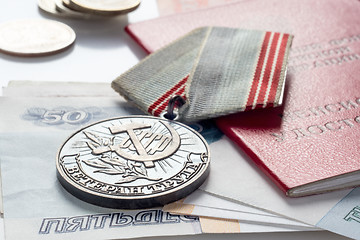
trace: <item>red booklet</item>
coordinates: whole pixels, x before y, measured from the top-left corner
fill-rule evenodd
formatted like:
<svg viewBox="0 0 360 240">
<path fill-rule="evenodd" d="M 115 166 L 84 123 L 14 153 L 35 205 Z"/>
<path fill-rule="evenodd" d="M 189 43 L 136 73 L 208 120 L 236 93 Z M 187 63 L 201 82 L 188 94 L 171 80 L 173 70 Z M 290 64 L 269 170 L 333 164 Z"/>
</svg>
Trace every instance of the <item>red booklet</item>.
<svg viewBox="0 0 360 240">
<path fill-rule="evenodd" d="M 263 171 L 289 196 L 297 197 L 360 185 L 360 20 L 358 16 L 360 11 L 360 2 L 353 0 L 263 0 L 251 0 L 193 12 L 174 15 L 129 25 L 126 30 L 149 53 L 158 49 L 175 39 L 198 27 L 208 25 L 234 27 L 282 32 L 287 32 L 294 35 L 293 47 L 290 54 L 283 106 L 278 108 L 256 110 L 224 117 L 217 120 L 218 127 L 248 154 Z"/>
</svg>

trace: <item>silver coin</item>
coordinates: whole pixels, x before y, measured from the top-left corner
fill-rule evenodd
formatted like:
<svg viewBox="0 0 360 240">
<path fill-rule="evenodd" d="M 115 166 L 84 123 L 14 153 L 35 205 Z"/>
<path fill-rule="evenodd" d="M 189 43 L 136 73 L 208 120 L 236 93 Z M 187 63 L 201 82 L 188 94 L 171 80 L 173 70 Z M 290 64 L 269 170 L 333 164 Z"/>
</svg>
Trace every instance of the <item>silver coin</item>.
<svg viewBox="0 0 360 240">
<path fill-rule="evenodd" d="M 63 5 L 62 0 L 38 0 L 38 7 L 43 11 L 52 15 L 54 15 L 58 17 L 70 18 L 83 19 L 87 19 L 92 18 L 93 15 L 84 13 L 77 12 L 67 8 Z"/>
<path fill-rule="evenodd" d="M 195 131 L 191 128 L 178 122 L 147 116 L 128 116 L 102 121 L 88 126 L 75 133 L 63 144 L 58 153 L 56 162 L 58 178 L 63 187 L 78 198 L 93 204 L 113 208 L 128 209 L 145 208 L 163 205 L 182 198 L 191 193 L 201 185 L 209 173 L 210 152 L 206 141 Z"/>
<path fill-rule="evenodd" d="M 105 17 L 98 15 L 89 13 L 85 13 L 77 11 L 75 11 L 69 8 L 65 5 L 63 0 L 53 0 L 51 1 L 55 1 L 55 7 L 57 11 L 66 16 L 70 18 L 83 19 L 102 19 Z"/>
<path fill-rule="evenodd" d="M 52 15 L 59 16 L 63 16 L 56 8 L 56 6 L 54 0 L 38 0 L 38 7 L 43 11 Z"/>
<path fill-rule="evenodd" d="M 68 48 L 74 43 L 76 36 L 75 32 L 67 25 L 60 22 L 40 19 L 26 19 L 22 20 L 17 20 L 4 23 L 0 26 L 0 51 L 11 55 L 22 56 L 43 56 L 57 53 Z"/>
<path fill-rule="evenodd" d="M 77 11 L 84 12 L 92 13 L 102 15 L 111 15 L 124 14 L 132 11 L 136 9 L 140 4 L 141 0 L 63 0 L 64 4 L 68 7 Z"/>
</svg>

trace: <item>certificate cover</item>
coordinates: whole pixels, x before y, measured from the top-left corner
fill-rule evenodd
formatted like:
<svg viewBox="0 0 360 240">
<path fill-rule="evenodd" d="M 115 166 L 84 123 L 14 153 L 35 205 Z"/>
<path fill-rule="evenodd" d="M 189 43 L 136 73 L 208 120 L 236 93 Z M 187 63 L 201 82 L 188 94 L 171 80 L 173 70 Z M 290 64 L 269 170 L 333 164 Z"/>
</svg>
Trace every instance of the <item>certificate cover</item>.
<svg viewBox="0 0 360 240">
<path fill-rule="evenodd" d="M 174 15 L 129 25 L 126 30 L 149 53 L 158 49 L 195 28 L 207 25 L 285 32 L 295 35 L 290 56 L 284 96 L 284 102 L 282 107 L 270 109 L 258 109 L 221 118 L 216 121 L 220 129 L 248 154 L 265 174 L 277 184 L 288 196 L 297 197 L 360 185 L 360 37 L 360 2 L 353 0 L 321 0 L 317 1 L 307 0 L 300 1 L 294 0 L 254 0 L 225 5 L 200 11 Z"/>
</svg>

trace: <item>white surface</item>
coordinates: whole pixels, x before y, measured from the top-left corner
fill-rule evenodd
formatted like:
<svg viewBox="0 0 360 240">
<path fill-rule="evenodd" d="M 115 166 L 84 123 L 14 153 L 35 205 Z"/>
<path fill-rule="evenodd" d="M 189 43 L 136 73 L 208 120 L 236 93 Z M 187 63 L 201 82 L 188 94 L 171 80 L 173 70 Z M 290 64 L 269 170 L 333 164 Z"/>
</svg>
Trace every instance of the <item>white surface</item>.
<svg viewBox="0 0 360 240">
<path fill-rule="evenodd" d="M 142 58 L 147 54 L 124 32 L 124 27 L 129 23 L 150 19 L 158 16 L 155 0 L 143 0 L 140 6 L 136 11 L 131 13 L 127 17 L 121 17 L 111 20 L 106 21 L 72 20 L 53 17 L 40 11 L 37 6 L 36 0 L 0 0 L 0 24 L 4 21 L 27 18 L 40 18 L 57 20 L 67 24 L 73 28 L 78 36 L 74 46 L 70 49 L 62 53 L 53 56 L 36 58 L 23 58 L 10 56 L 0 53 L 0 86 L 6 86 L 10 80 L 62 81 L 91 82 L 109 82 L 138 62 Z M 303 232 L 299 233 L 274 233 L 252 234 L 232 234 L 206 235 L 179 237 L 161 237 L 156 239 L 170 240 L 189 239 L 243 239 L 247 240 L 276 239 L 320 239 L 318 240 L 346 239 L 342 237 L 328 232 Z M 2 234 L 3 230 L 0 227 L 0 239 L 3 239 Z M 2 219 L 0 219 L 0 225 L 2 225 Z"/>
<path fill-rule="evenodd" d="M 39 10 L 37 6 L 37 0 L 0 0 L 1 4 L 0 13 L 0 24 L 6 21 L 21 19 L 37 18 L 57 20 L 62 22 L 73 28 L 77 35 L 77 38 L 73 47 L 64 52 L 52 56 L 32 58 L 14 57 L 0 53 L 0 85 L 5 86 L 11 80 L 63 81 L 92 82 L 110 82 L 137 62 L 147 54 L 125 33 L 124 28 L 128 23 L 140 21 L 153 18 L 158 16 L 156 0 L 143 0 L 138 9 L 126 15 L 107 20 L 91 20 L 69 19 L 54 17 Z"/>
</svg>

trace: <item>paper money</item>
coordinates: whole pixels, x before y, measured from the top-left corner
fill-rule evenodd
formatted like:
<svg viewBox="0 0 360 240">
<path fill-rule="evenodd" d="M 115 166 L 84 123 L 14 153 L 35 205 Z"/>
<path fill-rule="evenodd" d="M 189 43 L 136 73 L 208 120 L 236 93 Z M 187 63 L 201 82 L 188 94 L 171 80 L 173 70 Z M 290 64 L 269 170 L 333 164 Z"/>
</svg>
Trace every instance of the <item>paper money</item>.
<svg viewBox="0 0 360 240">
<path fill-rule="evenodd" d="M 202 191 L 198 190 L 183 200 L 164 206 L 163 210 L 175 214 L 180 214 L 211 217 L 213 218 L 230 219 L 237 220 L 244 223 L 252 223 L 281 226 L 285 226 L 291 229 L 306 230 L 319 230 L 312 226 L 274 214 L 262 210 L 239 204 L 230 202 L 223 199 L 212 196 Z"/>
<path fill-rule="evenodd" d="M 106 90 L 108 85 L 105 83 L 93 84 L 63 83 L 65 84 L 50 82 L 13 81 L 8 87 L 4 89 L 4 95 L 9 96 L 18 96 L 23 94 L 28 97 L 35 96 L 58 96 L 56 97 L 68 95 L 73 96 L 83 96 L 80 98 L 70 98 L 66 100 L 66 103 L 71 103 L 72 107 L 81 111 L 81 103 L 76 100 L 78 99 L 83 99 L 81 100 L 91 102 L 91 106 L 99 105 L 106 106 L 112 106 L 130 108 L 120 97 L 110 98 L 103 98 L 98 96 L 111 94 L 112 92 Z M 2 101 L 5 99 L 1 99 L 2 105 L 7 113 L 10 109 L 12 111 L 7 114 L 7 120 L 2 117 L 0 127 L 4 125 L 4 121 L 8 124 L 14 121 L 20 121 L 22 124 L 13 124 L 11 131 L 16 131 L 18 132 L 35 130 L 33 132 L 38 132 L 48 131 L 49 126 L 47 127 L 41 126 L 41 118 L 26 121 L 15 118 L 11 118 L 10 115 L 17 116 L 26 116 L 28 111 L 16 110 L 21 102 L 28 102 L 21 107 L 34 107 L 37 103 L 43 107 L 48 107 L 48 110 L 54 110 L 50 107 L 54 104 L 48 103 L 47 106 L 43 103 L 54 101 L 49 98 L 38 98 L 37 102 L 32 102 L 31 97 L 27 100 L 21 101 L 20 99 L 16 100 L 7 100 L 7 104 Z M 275 235 L 277 239 L 284 239 L 297 236 L 303 238 L 305 235 L 307 239 L 339 239 L 339 236 L 324 232 L 312 232 L 311 233 L 301 232 L 301 236 L 294 232 L 290 235 L 283 234 L 281 235 Z M 225 224 L 221 221 L 212 219 L 208 221 L 201 221 L 206 218 L 199 218 L 202 225 L 203 232 L 208 231 L 205 229 L 214 229 L 214 223 L 218 226 L 222 225 L 224 227 L 217 228 L 216 232 L 229 232 L 227 227 L 229 223 Z M 266 236 L 274 236 L 270 233 L 274 227 L 269 228 L 256 224 L 251 224 L 241 223 L 241 232 L 268 232 Z M 64 131 L 64 129 L 69 132 L 71 132 L 80 126 L 72 126 L 66 123 L 58 120 L 57 124 L 49 127 L 54 131 Z M 239 150 L 235 148 L 228 148 L 228 143 L 225 142 L 224 149 L 221 151 L 229 157 L 233 157 L 232 152 L 237 153 L 236 158 L 238 162 Z M 38 232 L 40 227 L 39 220 L 33 224 L 27 225 L 27 229 L 32 232 Z M 31 222 L 30 218 L 26 220 L 22 219 L 15 222 L 13 226 L 14 233 L 18 225 L 24 221 L 29 224 Z M 236 221 L 232 221 L 231 233 L 239 226 Z M 91 121 L 95 121 L 102 117 L 110 116 L 103 113 L 103 115 L 94 117 Z M 94 94 L 98 98 L 86 98 L 82 98 L 85 96 L 89 96 Z M 50 225 L 53 232 L 56 225 L 56 221 Z M 285 232 L 286 230 L 279 227 L 277 231 Z M 203 205 L 208 204 L 204 200 Z M 264 188 L 268 185 L 263 185 L 262 188 Z M 92 85 L 97 86 L 92 89 Z M 104 107 L 102 109 L 108 109 L 110 108 Z M 212 143 L 209 147 L 213 148 Z M 2 131 L 7 130 L 4 127 Z M 64 104 L 63 106 L 70 105 L 68 104 Z M 49 116 L 48 112 L 45 116 Z M 222 157 L 220 161 L 224 161 Z M 108 230 L 100 230 L 106 232 Z M 100 90 L 97 93 L 96 89 Z M 40 235 L 35 235 L 36 238 Z M 106 238 L 106 233 L 103 238 Z M 214 172 L 213 167 L 211 171 Z M 161 228 L 162 224 L 158 226 Z M 73 232 L 71 236 L 75 235 Z M 257 184 L 263 184 L 261 182 Z M 255 207 L 253 210 L 256 211 Z"/>
<path fill-rule="evenodd" d="M 356 208 L 360 199 L 359 194 L 354 193 L 347 195 L 351 190 L 345 190 L 300 198 L 287 198 L 273 183 L 266 179 L 254 163 L 249 159 L 237 148 L 229 140 L 221 142 L 221 146 L 218 141 L 212 145 L 213 156 L 216 160 L 222 157 L 222 161 L 213 161 L 211 176 L 201 187 L 201 189 L 212 194 L 258 208 L 273 212 L 283 216 L 325 229 L 346 236 L 359 239 L 360 235 L 356 227 L 359 223 L 353 220 L 349 221 L 345 220 L 347 214 L 354 210 L 354 215 L 356 215 Z M 344 201 L 353 203 L 341 212 L 339 212 L 335 221 L 339 224 L 326 224 L 322 219 L 335 211 L 331 210 L 336 204 L 343 206 Z M 349 227 L 336 228 L 335 230 L 334 225 L 339 226 L 347 225 Z M 233 188 L 234 182 L 242 183 Z M 348 198 L 356 200 L 349 201 Z M 225 152 L 227 157 L 223 157 Z"/>
<path fill-rule="evenodd" d="M 199 218 L 203 234 L 204 233 L 260 233 L 283 232 L 296 232 L 311 231 L 313 230 L 302 228 L 303 229 L 289 226 L 279 225 L 272 225 L 260 224 L 248 223 L 233 219 L 228 219 L 208 217 L 200 217 Z"/>
<path fill-rule="evenodd" d="M 185 204 L 181 202 L 176 202 L 167 205 L 162 209 L 166 212 L 169 212 L 173 214 L 190 215 L 211 218 L 221 219 L 225 221 L 229 221 L 232 220 L 237 221 L 240 225 L 245 224 L 243 225 L 249 224 L 261 226 L 268 226 L 268 228 L 273 227 L 272 231 L 284 231 L 285 229 L 288 231 L 308 231 L 319 230 L 317 228 L 291 220 L 277 216 L 271 216 L 233 211 L 224 209 L 212 208 L 200 206 L 189 204 Z"/>
<path fill-rule="evenodd" d="M 201 233 L 200 223 L 197 217 L 188 217 L 169 214 L 163 212 L 159 209 L 147 209 L 136 211 L 129 211 L 109 209 L 94 206 L 81 201 L 64 190 L 56 179 L 55 156 L 60 145 L 75 129 L 104 117 L 112 117 L 138 113 L 132 108 L 121 106 L 123 102 L 108 98 L 53 98 L 49 99 L 39 98 L 12 99 L 2 98 L 0 104 L 0 110 L 7 113 L 1 119 L 1 126 L 0 149 L 3 184 L 3 196 L 5 216 L 5 229 L 6 239 L 27 239 L 31 238 L 56 239 L 74 238 L 81 239 L 85 238 L 100 239 L 129 238 L 151 236 L 181 235 Z"/>
<path fill-rule="evenodd" d="M 137 110 L 128 107 L 124 100 L 98 97 L 95 102 L 93 98 L 27 98 L 21 99 L 1 98 L 0 109 L 4 110 L 11 106 L 11 110 L 6 110 L 6 116 L 1 120 L 2 124 L 0 142 L 5 143 L 0 146 L 4 186 L 3 190 L 4 194 L 6 233 L 8 239 L 24 239 L 28 237 L 36 238 L 39 234 L 43 237 L 51 239 L 62 238 L 70 234 L 79 238 L 91 236 L 105 238 L 127 238 L 134 237 L 191 234 L 201 233 L 201 229 L 213 229 L 214 220 L 209 221 L 203 220 L 201 227 L 197 217 L 186 217 L 163 212 L 159 209 L 155 209 L 139 211 L 127 211 L 111 210 L 93 206 L 76 199 L 64 190 L 57 181 L 54 160 L 55 154 L 62 141 L 75 129 L 104 117 L 113 117 L 117 115 L 137 114 Z M 242 224 L 236 223 L 238 229 L 241 225 L 241 232 L 257 232 L 290 231 L 286 228 L 261 226 L 254 224 Z M 227 228 L 228 224 L 218 225 L 216 232 L 235 232 Z M 123 230 L 134 226 L 134 231 Z M 24 230 L 17 231 L 20 224 Z M 66 105 L 71 101 L 71 107 Z"/>
<path fill-rule="evenodd" d="M 37 81 L 13 81 L 15 80 L 9 82 L 7 86 L 2 89 L 2 96 L 9 97 L 19 97 L 17 96 L 26 97 L 87 97 L 116 97 L 118 101 L 125 101 L 115 92 L 111 88 L 109 83 L 97 83 L 75 82 L 59 82 Z M 0 214 L 3 215 L 2 197 L 2 193 L 0 190 Z M 0 189 L 2 189 L 1 184 L 0 180 Z M 0 174 L 1 177 L 1 171 Z"/>
<path fill-rule="evenodd" d="M 99 236 L 123 238 L 149 236 L 190 234 L 201 233 L 200 225 L 204 232 L 227 232 L 239 232 L 233 229 L 241 228 L 241 232 L 285 232 L 294 230 L 285 226 L 270 226 L 227 220 L 203 220 L 199 222 L 196 217 L 186 217 L 165 213 L 156 208 L 150 211 L 124 211 L 104 209 L 84 203 L 69 194 L 57 183 L 54 160 L 57 149 L 64 140 L 76 129 L 82 126 L 98 120 L 102 118 L 140 113 L 129 106 L 122 98 L 106 98 L 102 97 L 92 98 L 77 97 L 69 98 L 27 98 L 23 99 L 1 98 L 0 109 L 8 113 L 1 120 L 0 130 L 4 134 L 0 137 L 0 141 L 6 143 L 1 146 L 2 165 L 4 176 L 4 193 L 6 232 L 9 239 L 19 239 L 30 236 L 37 237 L 39 233 L 43 237 L 52 239 L 56 236 L 63 237 L 72 229 L 74 230 L 71 234 L 80 238 L 94 235 L 93 231 L 99 232 Z M 132 225 L 139 229 L 145 224 L 151 224 L 150 230 L 137 230 L 133 231 L 126 230 L 126 234 L 119 228 L 113 227 L 117 220 L 129 229 Z M 208 133 L 207 139 L 214 142 L 220 138 Z M 21 232 L 17 231 L 20 223 L 25 230 Z M 216 223 L 217 229 L 210 227 Z M 24 209 L 19 206 L 30 206 Z M 20 191 L 15 194 L 13 189 Z M 29 172 L 37 172 L 29 175 Z M 77 222 L 77 226 L 71 223 Z M 41 92 L 42 88 L 37 88 Z M 18 150 L 21 145 L 21 151 Z"/>
<path fill-rule="evenodd" d="M 317 227 L 330 230 L 334 232 L 342 233 L 343 229 L 347 229 L 354 236 L 358 236 L 359 232 L 357 225 L 360 220 L 360 208 L 358 205 L 358 201 L 360 194 L 360 189 L 358 188 L 349 193 L 345 198 L 338 203 L 317 223 Z M 247 206 L 212 196 L 203 192 L 198 190 L 198 191 L 188 197 L 182 201 L 185 205 L 191 206 L 191 208 L 183 206 L 180 206 L 183 211 L 173 211 L 179 214 L 183 214 L 191 209 L 191 212 L 201 215 L 209 215 L 209 209 L 218 211 L 218 217 L 223 216 L 230 211 L 230 214 L 236 214 L 237 210 L 241 209 L 242 211 Z M 208 212 L 203 213 L 204 209 Z M 209 207 L 203 207 L 205 206 L 211 206 Z M 349 226 L 353 226 L 350 229 Z M 258 210 L 253 208 L 254 210 Z M 201 223 L 201 216 L 200 221 Z"/>
<path fill-rule="evenodd" d="M 356 239 L 360 239 L 360 188 L 357 188 L 352 191 L 331 209 L 326 214 L 316 225 L 319 227 L 336 233 L 345 235 Z"/>
<path fill-rule="evenodd" d="M 227 220 L 214 218 L 200 217 L 200 222 L 202 226 L 202 229 L 203 233 L 238 233 L 243 232 L 238 221 L 234 220 Z"/>
<path fill-rule="evenodd" d="M 213 208 L 189 204 L 179 203 L 173 203 L 166 206 L 163 210 L 174 214 L 178 214 L 199 216 L 203 216 L 216 218 L 223 219 L 229 219 L 236 220 L 242 223 L 251 223 L 261 225 L 279 226 L 286 227 L 290 230 L 290 229 L 295 230 L 294 229 L 298 230 L 307 231 L 318 230 L 317 228 L 288 219 L 275 216 L 260 215 L 229 210 L 223 209 Z"/>
</svg>

